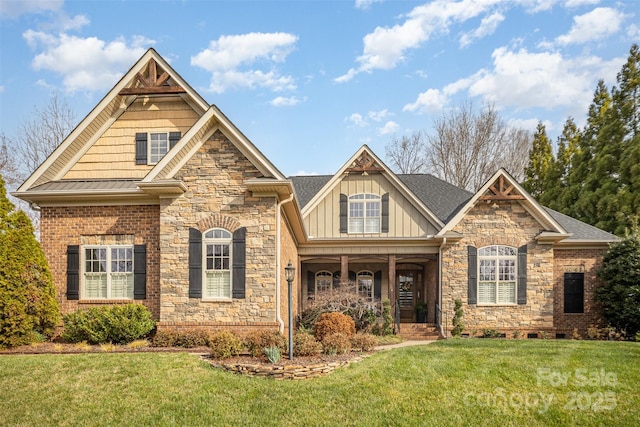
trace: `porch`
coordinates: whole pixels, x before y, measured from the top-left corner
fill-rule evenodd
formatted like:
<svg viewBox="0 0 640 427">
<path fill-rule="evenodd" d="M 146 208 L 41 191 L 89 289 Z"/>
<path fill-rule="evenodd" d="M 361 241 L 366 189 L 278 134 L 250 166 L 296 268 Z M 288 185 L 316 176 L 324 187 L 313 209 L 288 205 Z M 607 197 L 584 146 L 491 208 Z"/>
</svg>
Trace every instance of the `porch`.
<svg viewBox="0 0 640 427">
<path fill-rule="evenodd" d="M 356 254 L 352 255 L 308 255 L 299 257 L 299 269 L 302 286 L 299 303 L 302 310 L 317 296 L 324 292 L 348 286 L 354 287 L 360 296 L 381 308 L 381 302 L 387 299 L 391 302 L 391 313 L 394 318 L 395 328 L 407 339 L 436 339 L 439 335 L 437 310 L 439 297 L 438 290 L 438 254 L 401 254 L 375 255 Z"/>
</svg>

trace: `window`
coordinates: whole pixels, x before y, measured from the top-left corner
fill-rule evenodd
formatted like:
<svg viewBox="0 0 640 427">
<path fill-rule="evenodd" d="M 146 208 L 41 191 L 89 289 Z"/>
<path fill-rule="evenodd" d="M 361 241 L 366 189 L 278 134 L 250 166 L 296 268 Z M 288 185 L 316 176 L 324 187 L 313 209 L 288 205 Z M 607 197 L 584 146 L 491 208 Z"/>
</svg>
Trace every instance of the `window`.
<svg viewBox="0 0 640 427">
<path fill-rule="evenodd" d="M 478 304 L 516 304 L 517 255 L 517 249 L 512 247 L 506 246 L 493 245 L 478 249 Z"/>
<path fill-rule="evenodd" d="M 584 313 L 584 273 L 564 273 L 564 313 Z"/>
<path fill-rule="evenodd" d="M 204 233 L 203 244 L 204 267 L 203 272 L 204 276 L 203 279 L 204 283 L 203 298 L 220 299 L 218 298 L 230 299 L 232 282 L 231 279 L 231 250 L 232 236 L 229 231 L 222 229 L 211 229 Z"/>
<path fill-rule="evenodd" d="M 349 220 L 348 233 L 379 233 L 381 221 L 381 197 L 373 194 L 358 194 L 349 197 Z"/>
<path fill-rule="evenodd" d="M 169 150 L 169 139 L 167 133 L 150 133 L 149 156 L 149 164 L 155 164 L 159 162 L 162 158 Z"/>
<path fill-rule="evenodd" d="M 83 251 L 84 257 L 83 287 L 82 294 L 84 299 L 133 299 L 134 291 L 133 246 L 119 246 L 85 246 Z"/>
<path fill-rule="evenodd" d="M 358 293 L 369 301 L 374 301 L 374 276 L 372 272 L 368 271 L 361 271 L 357 273 L 356 280 L 357 285 Z"/>
<path fill-rule="evenodd" d="M 331 290 L 333 287 L 333 276 L 331 272 L 327 271 L 320 271 L 315 274 L 315 295 L 322 292 Z"/>
</svg>

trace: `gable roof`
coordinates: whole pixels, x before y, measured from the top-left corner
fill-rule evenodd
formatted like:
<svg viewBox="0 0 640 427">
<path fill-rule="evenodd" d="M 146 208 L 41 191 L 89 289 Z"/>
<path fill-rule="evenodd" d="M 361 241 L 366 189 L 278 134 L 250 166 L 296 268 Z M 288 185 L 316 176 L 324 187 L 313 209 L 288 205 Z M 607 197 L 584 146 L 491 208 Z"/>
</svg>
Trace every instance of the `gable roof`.
<svg viewBox="0 0 640 427">
<path fill-rule="evenodd" d="M 561 242 L 573 243 L 598 241 L 607 242 L 613 242 L 621 240 L 616 235 L 612 234 L 593 226 L 571 217 L 544 206 L 543 209 L 569 232 L 572 234 L 571 236 Z"/>
<path fill-rule="evenodd" d="M 501 168 L 465 203 L 459 208 L 455 214 L 439 232 L 437 236 L 441 236 L 453 229 L 476 204 L 480 200 L 484 198 L 489 199 L 507 200 L 511 199 L 520 201 L 527 211 L 542 225 L 546 228 L 547 232 L 546 237 L 551 237 L 551 233 L 557 239 L 570 237 L 570 233 L 531 196 L 518 183 L 505 169 Z"/>
<path fill-rule="evenodd" d="M 154 49 L 148 49 L 145 53 L 51 154 L 13 194 L 18 197 L 31 201 L 47 199 L 47 194 L 60 199 L 66 192 L 54 190 L 60 185 L 48 186 L 43 184 L 62 182 L 65 175 L 73 166 L 128 108 L 141 95 L 168 94 L 180 97 L 189 104 L 200 118 L 196 122 L 182 137 L 176 147 L 168 152 L 159 163 L 155 165 L 141 182 L 140 188 L 157 192 L 161 186 L 166 191 L 175 192 L 181 188 L 179 183 L 170 181 L 173 175 L 216 130 L 221 130 L 231 141 L 257 168 L 266 177 L 284 181 L 284 176 L 215 105 L 209 105 Z M 101 181 L 109 182 L 118 180 L 85 180 L 85 185 L 75 186 L 75 191 L 93 193 L 99 188 L 110 187 L 112 192 L 117 192 L 118 185 L 103 184 Z M 156 189 L 149 183 L 160 180 L 164 182 Z M 130 190 L 121 188 L 124 194 Z M 145 78 L 144 73 L 148 68 L 148 74 Z"/>
<path fill-rule="evenodd" d="M 404 197 L 408 199 L 419 212 L 433 224 L 438 228 L 444 225 L 443 221 L 435 214 L 397 177 L 373 152 L 367 145 L 363 145 L 335 174 L 325 181 L 321 179 L 303 179 L 298 181 L 299 184 L 306 184 L 309 188 L 302 190 L 303 198 L 312 197 L 303 204 L 299 199 L 302 209 L 302 215 L 303 217 L 317 206 L 326 196 L 343 178 L 345 174 L 351 171 L 364 172 L 368 169 L 377 172 L 382 173 L 386 178 Z M 314 189 L 320 187 L 317 191 L 313 194 Z"/>
<path fill-rule="evenodd" d="M 185 91 L 180 96 L 191 105 L 198 114 L 203 114 L 209 107 L 207 103 L 154 49 L 150 48 L 144 54 L 92 110 L 18 189 L 16 193 L 19 194 L 33 187 L 49 181 L 60 180 L 65 174 L 84 154 L 93 144 L 126 110 L 136 99 L 138 95 L 121 95 L 120 92 L 124 89 L 134 87 L 151 60 L 168 74 L 167 83 L 181 87 Z"/>
</svg>

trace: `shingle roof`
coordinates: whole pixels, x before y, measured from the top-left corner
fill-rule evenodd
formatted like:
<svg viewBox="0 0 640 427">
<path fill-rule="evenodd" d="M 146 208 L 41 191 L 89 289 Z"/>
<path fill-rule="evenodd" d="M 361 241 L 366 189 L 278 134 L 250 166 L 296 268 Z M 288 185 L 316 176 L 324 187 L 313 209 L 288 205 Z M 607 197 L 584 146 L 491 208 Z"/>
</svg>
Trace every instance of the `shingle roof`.
<svg viewBox="0 0 640 427">
<path fill-rule="evenodd" d="M 565 241 L 580 241 L 584 240 L 589 241 L 616 241 L 620 239 L 617 236 L 590 225 L 571 217 L 546 207 L 543 207 L 552 217 L 556 221 L 566 230 L 573 235 L 569 238 L 565 239 Z"/>
<path fill-rule="evenodd" d="M 442 222 L 447 223 L 474 194 L 457 187 L 429 174 L 398 174 L 397 176 L 409 190 L 413 192 Z M 555 221 L 556 221 L 568 232 L 573 234 L 564 241 L 614 241 L 619 240 L 616 236 L 573 218 L 548 208 L 543 207 Z M 295 193 L 301 208 L 308 204 L 311 200 L 333 176 L 330 175 L 316 175 L 312 176 L 296 176 L 288 178 L 293 182 Z"/>
</svg>

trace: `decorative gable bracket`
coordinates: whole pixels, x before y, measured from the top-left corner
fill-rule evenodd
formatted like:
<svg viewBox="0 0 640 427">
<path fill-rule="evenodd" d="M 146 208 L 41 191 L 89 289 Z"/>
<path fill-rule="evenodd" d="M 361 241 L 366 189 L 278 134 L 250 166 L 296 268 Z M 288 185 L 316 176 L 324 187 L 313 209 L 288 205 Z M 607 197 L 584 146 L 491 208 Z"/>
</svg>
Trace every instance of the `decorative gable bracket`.
<svg viewBox="0 0 640 427">
<path fill-rule="evenodd" d="M 356 159 L 351 166 L 345 169 L 345 173 L 350 174 L 359 174 L 380 173 L 384 171 L 384 168 L 377 164 L 374 158 L 367 151 L 363 151 L 361 155 Z"/>
<path fill-rule="evenodd" d="M 150 59 L 147 65 L 147 78 L 140 71 L 136 75 L 136 79 L 139 85 L 138 86 L 125 88 L 120 91 L 118 95 L 141 95 L 164 94 L 177 94 L 186 93 L 186 90 L 180 86 L 173 86 L 168 84 L 169 74 L 165 71 L 158 75 L 157 64 L 154 59 Z"/>
<path fill-rule="evenodd" d="M 496 181 L 489 187 L 487 192 L 483 195 L 479 197 L 479 200 L 497 200 L 501 201 L 508 200 L 526 200 L 526 197 L 521 194 L 514 192 L 515 187 L 513 184 L 509 184 L 505 179 L 503 175 L 500 175 Z"/>
</svg>

